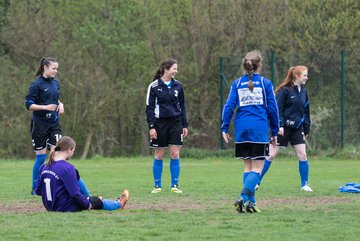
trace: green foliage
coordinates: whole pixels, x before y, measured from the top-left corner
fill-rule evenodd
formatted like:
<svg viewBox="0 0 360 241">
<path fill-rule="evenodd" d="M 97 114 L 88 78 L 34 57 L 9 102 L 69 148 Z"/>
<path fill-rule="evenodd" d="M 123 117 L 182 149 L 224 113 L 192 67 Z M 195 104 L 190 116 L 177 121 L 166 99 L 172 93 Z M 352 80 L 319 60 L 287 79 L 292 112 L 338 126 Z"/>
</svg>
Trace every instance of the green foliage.
<svg viewBox="0 0 360 241">
<path fill-rule="evenodd" d="M 60 118 L 64 134 L 74 137 L 77 142 L 79 153 L 83 158 L 95 155 L 108 156 L 148 154 L 148 133 L 145 115 L 145 99 L 147 88 L 159 64 L 164 58 L 173 57 L 179 60 L 179 71 L 177 78 L 184 84 L 190 129 L 190 134 L 185 144 L 192 148 L 216 149 L 219 142 L 219 57 L 228 56 L 236 58 L 231 65 L 235 67 L 234 76 L 229 76 L 229 81 L 241 74 L 240 61 L 246 52 L 256 48 L 263 52 L 264 60 L 263 75 L 270 77 L 270 59 L 272 51 L 276 55 L 275 74 L 275 86 L 283 79 L 289 66 L 300 64 L 310 66 L 310 79 L 307 84 L 314 117 L 321 108 L 332 111 L 331 115 L 316 122 L 312 134 L 311 146 L 318 150 L 339 145 L 339 105 L 340 49 L 346 49 L 346 106 L 348 113 L 346 125 L 346 141 L 356 145 L 359 139 L 360 125 L 355 117 L 359 111 L 357 94 L 359 90 L 358 81 L 360 2 L 355 0 L 339 1 L 297 0 L 293 1 L 277 0 L 245 1 L 170 0 L 149 1 L 145 0 L 99 1 L 92 0 L 74 1 L 69 0 L 55 1 L 51 0 L 35 1 L 20 0 L 16 1 L 0 0 L 0 86 L 0 124 L 1 128 L 0 155 L 4 157 L 32 157 L 28 127 L 31 113 L 24 110 L 23 101 L 41 56 L 53 56 L 59 60 L 59 78 L 61 82 L 61 100 L 65 105 L 65 114 Z"/>
<path fill-rule="evenodd" d="M 152 183 L 151 157 L 139 158 L 100 158 L 88 160 L 74 160 L 70 161 L 80 170 L 81 175 L 93 195 L 102 195 L 106 198 L 116 198 L 124 187 L 131 191 L 131 197 L 127 209 L 110 212 L 93 210 L 76 213 L 51 213 L 45 211 L 40 197 L 30 196 L 30 189 L 32 161 L 0 160 L 0 175 L 2 183 L 0 187 L 0 224 L 1 240 L 158 240 L 237 240 L 241 237 L 254 240 L 312 240 L 327 241 L 347 239 L 356 241 L 360 234 L 358 223 L 360 201 L 357 194 L 339 193 L 338 188 L 348 182 L 358 182 L 359 165 L 357 160 L 325 158 L 310 158 L 310 183 L 314 193 L 300 193 L 297 161 L 279 158 L 273 163 L 260 188 L 256 193 L 257 203 L 262 212 L 255 214 L 237 214 L 232 204 L 241 191 L 242 173 L 243 165 L 241 161 L 226 157 L 199 159 L 194 158 L 184 159 L 181 164 L 180 188 L 185 192 L 181 195 L 171 193 L 169 185 L 170 179 L 168 162 L 164 162 L 163 181 L 163 192 L 159 194 L 150 194 Z"/>
</svg>

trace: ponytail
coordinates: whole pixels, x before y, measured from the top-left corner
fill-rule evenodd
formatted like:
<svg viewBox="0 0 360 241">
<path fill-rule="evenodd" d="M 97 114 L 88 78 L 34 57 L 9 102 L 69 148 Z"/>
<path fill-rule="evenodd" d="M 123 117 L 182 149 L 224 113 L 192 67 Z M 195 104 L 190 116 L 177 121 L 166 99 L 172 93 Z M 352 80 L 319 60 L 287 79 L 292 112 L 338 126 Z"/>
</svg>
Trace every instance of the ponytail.
<svg viewBox="0 0 360 241">
<path fill-rule="evenodd" d="M 302 71 L 309 69 L 305 66 L 296 66 L 294 67 L 290 67 L 288 71 L 287 75 L 283 82 L 275 89 L 275 93 L 278 93 L 279 90 L 287 86 L 289 87 L 293 87 L 294 85 L 294 81 L 295 81 L 297 76 L 301 75 Z"/>
<path fill-rule="evenodd" d="M 54 158 L 54 157 L 56 150 L 53 150 L 50 154 L 49 158 L 45 163 L 46 166 L 51 166 L 54 161 L 55 161 Z"/>
<path fill-rule="evenodd" d="M 254 50 L 246 54 L 245 58 L 243 60 L 243 66 L 245 71 L 249 76 L 248 89 L 252 92 L 254 88 L 254 84 L 252 79 L 253 77 L 253 73 L 257 71 L 261 66 L 262 59 L 260 51 L 256 50 Z"/>
</svg>

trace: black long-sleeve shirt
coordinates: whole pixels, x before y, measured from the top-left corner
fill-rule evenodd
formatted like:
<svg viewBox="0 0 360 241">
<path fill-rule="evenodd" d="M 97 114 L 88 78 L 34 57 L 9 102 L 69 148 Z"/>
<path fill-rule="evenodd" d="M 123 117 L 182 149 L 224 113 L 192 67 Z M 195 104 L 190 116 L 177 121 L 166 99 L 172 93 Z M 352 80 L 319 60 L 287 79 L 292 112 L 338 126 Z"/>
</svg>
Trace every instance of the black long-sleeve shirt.
<svg viewBox="0 0 360 241">
<path fill-rule="evenodd" d="M 160 79 L 154 81 L 149 85 L 147 93 L 146 104 L 146 109 L 147 121 L 150 129 L 154 128 L 155 120 L 158 118 L 172 118 L 176 117 L 181 116 L 183 128 L 188 128 L 188 123 L 185 105 L 184 93 L 181 82 L 174 79 L 171 80 L 172 84 L 169 90 L 168 86 Z"/>
<path fill-rule="evenodd" d="M 311 125 L 310 117 L 310 113 L 309 102 L 306 88 L 302 85 L 299 92 L 297 85 L 293 87 L 287 86 L 279 90 L 276 97 L 278 106 L 279 112 L 280 127 L 290 127 L 296 129 L 303 127 L 304 131 L 304 134 L 308 134 L 310 131 L 310 123 Z"/>
<path fill-rule="evenodd" d="M 59 94 L 60 90 L 59 81 L 56 79 L 50 78 L 46 78 L 42 76 L 38 76 L 30 85 L 28 93 L 25 98 L 25 104 L 28 111 L 32 104 L 43 105 L 55 104 L 58 105 L 59 103 Z M 39 122 L 48 126 L 52 126 L 58 123 L 59 120 L 57 111 L 40 110 L 38 111 L 33 111 L 33 120 Z"/>
</svg>

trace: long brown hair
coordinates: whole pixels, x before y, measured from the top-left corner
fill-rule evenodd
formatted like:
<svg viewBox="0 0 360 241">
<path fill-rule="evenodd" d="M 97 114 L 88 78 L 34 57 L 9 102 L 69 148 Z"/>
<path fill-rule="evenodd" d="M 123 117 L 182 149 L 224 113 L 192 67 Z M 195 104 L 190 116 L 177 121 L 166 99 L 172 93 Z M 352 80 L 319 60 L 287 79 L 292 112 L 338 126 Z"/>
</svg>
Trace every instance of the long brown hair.
<svg viewBox="0 0 360 241">
<path fill-rule="evenodd" d="M 49 66 L 52 62 L 56 62 L 57 64 L 57 60 L 55 58 L 51 57 L 43 57 L 40 61 L 40 63 L 38 69 L 35 74 L 34 76 L 37 77 L 43 74 L 44 72 L 44 66 Z"/>
<path fill-rule="evenodd" d="M 242 61 L 245 72 L 249 75 L 249 78 L 248 87 L 251 92 L 253 91 L 254 85 L 252 79 L 253 73 L 257 71 L 260 68 L 262 60 L 261 52 L 257 50 L 253 50 L 253 51 L 248 52 L 245 56 Z"/>
<path fill-rule="evenodd" d="M 68 136 L 63 136 L 58 142 L 55 148 L 50 154 L 49 159 L 44 163 L 48 166 L 49 166 L 55 161 L 54 158 L 55 152 L 64 151 L 66 151 L 70 149 L 74 149 L 76 145 L 75 141 L 70 137 Z"/>
<path fill-rule="evenodd" d="M 290 67 L 289 69 L 286 77 L 282 83 L 275 89 L 275 93 L 278 93 L 279 90 L 287 86 L 289 87 L 293 87 L 294 86 L 294 82 L 298 76 L 299 77 L 302 73 L 304 71 L 309 69 L 305 66 L 298 65 L 300 66 Z"/>
<path fill-rule="evenodd" d="M 169 70 L 171 67 L 173 65 L 177 63 L 177 60 L 171 58 L 167 58 L 169 59 L 166 59 L 161 63 L 154 76 L 153 81 L 157 80 L 158 79 L 163 76 L 164 72 L 165 69 Z"/>
</svg>

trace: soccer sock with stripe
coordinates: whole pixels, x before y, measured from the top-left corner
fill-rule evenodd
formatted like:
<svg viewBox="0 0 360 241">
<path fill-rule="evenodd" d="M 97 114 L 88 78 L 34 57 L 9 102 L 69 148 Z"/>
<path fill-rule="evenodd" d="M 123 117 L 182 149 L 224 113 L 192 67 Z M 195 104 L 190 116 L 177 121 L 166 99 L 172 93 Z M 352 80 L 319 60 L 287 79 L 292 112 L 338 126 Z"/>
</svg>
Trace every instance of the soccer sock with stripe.
<svg viewBox="0 0 360 241">
<path fill-rule="evenodd" d="M 171 159 L 170 162 L 171 181 L 171 187 L 175 186 L 173 185 L 178 185 L 178 181 L 180 172 L 180 160 L 178 159 Z"/>
<path fill-rule="evenodd" d="M 33 167 L 32 184 L 32 190 L 34 190 L 36 188 L 38 176 L 39 176 L 39 170 L 41 166 L 44 162 L 46 159 L 46 154 L 36 154 L 35 159 L 34 165 Z"/>
<path fill-rule="evenodd" d="M 154 186 L 156 187 L 160 187 L 162 186 L 161 181 L 163 166 L 163 160 L 159 160 L 154 158 L 153 167 Z"/>
<path fill-rule="evenodd" d="M 309 168 L 308 160 L 303 161 L 299 160 L 299 170 L 301 181 L 301 187 L 303 187 L 303 186 L 308 184 L 308 180 Z"/>
<path fill-rule="evenodd" d="M 270 166 L 272 162 L 266 159 L 265 159 L 262 171 L 260 175 L 260 179 L 258 184 L 260 185 L 261 182 L 264 176 L 267 172 L 270 167 Z"/>
</svg>

